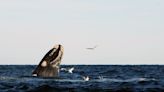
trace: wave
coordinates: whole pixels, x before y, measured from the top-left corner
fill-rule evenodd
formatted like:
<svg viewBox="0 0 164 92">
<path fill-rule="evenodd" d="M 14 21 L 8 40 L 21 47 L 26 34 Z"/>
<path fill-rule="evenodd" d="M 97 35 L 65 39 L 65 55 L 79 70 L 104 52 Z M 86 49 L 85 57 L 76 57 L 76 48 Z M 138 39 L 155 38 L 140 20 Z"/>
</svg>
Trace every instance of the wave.
<svg viewBox="0 0 164 92">
<path fill-rule="evenodd" d="M 72 66 L 73 65 L 62 66 L 62 68 L 67 68 L 74 67 L 74 72 L 70 73 L 63 71 L 60 72 L 60 77 L 56 78 L 51 78 L 35 77 L 31 76 L 31 73 L 35 66 L 28 66 L 23 65 L 25 66 L 0 66 L 0 92 L 58 92 L 62 91 L 67 92 L 73 92 L 71 91 L 80 92 L 78 91 L 85 92 L 91 92 L 89 91 L 96 92 L 147 92 L 164 92 L 164 72 L 163 74 L 164 67 L 162 66 L 107 66 L 80 66 L 76 65 Z M 87 81 L 83 80 L 83 76 L 89 76 L 89 80 Z"/>
<path fill-rule="evenodd" d="M 140 90 L 148 90 L 152 89 L 155 90 L 155 89 L 159 91 L 160 90 L 164 90 L 163 87 L 160 82 L 162 82 L 158 79 L 150 78 L 140 78 L 122 79 L 114 79 L 103 77 L 103 79 L 92 79 L 88 81 L 85 81 L 81 79 L 74 79 L 50 78 L 41 78 L 29 76 L 19 77 L 7 77 L 1 76 L 0 79 L 0 89 L 4 91 L 4 92 L 7 91 L 13 92 L 17 90 L 21 91 L 36 92 L 45 92 L 46 89 L 46 92 L 67 91 L 95 91 L 99 90 L 104 91 L 110 90 L 114 91 L 123 90 L 126 92 L 128 91 L 130 92 L 134 92 Z M 163 82 L 162 83 L 163 85 Z"/>
</svg>

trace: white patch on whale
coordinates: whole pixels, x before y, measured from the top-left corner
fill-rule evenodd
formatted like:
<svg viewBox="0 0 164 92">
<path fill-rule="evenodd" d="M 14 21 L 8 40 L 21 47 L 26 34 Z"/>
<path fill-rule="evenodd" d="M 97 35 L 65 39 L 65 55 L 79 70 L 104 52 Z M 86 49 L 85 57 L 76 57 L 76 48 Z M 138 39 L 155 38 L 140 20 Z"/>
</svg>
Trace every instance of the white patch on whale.
<svg viewBox="0 0 164 92">
<path fill-rule="evenodd" d="M 46 67 L 47 66 L 47 62 L 45 61 L 43 61 L 41 65 L 42 67 Z"/>
<path fill-rule="evenodd" d="M 37 76 L 37 74 L 32 74 L 32 76 Z"/>
</svg>

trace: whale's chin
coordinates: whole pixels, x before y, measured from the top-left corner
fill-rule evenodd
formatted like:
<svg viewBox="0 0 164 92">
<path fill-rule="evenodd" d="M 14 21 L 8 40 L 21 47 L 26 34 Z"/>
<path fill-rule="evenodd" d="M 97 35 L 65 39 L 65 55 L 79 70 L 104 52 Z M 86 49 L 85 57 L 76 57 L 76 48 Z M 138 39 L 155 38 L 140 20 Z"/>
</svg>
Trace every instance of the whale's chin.
<svg viewBox="0 0 164 92">
<path fill-rule="evenodd" d="M 60 65 L 63 54 L 63 46 L 61 45 L 55 45 L 43 58 L 39 64 L 33 72 L 32 74 L 33 76 L 46 77 L 58 77 L 59 75 Z"/>
</svg>

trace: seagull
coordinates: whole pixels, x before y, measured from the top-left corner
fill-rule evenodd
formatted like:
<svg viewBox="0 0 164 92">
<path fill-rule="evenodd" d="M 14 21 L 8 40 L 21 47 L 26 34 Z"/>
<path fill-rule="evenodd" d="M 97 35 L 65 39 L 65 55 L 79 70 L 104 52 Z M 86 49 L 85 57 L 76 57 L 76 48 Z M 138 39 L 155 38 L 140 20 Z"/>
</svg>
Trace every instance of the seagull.
<svg viewBox="0 0 164 92">
<path fill-rule="evenodd" d="M 62 68 L 59 70 L 66 71 L 69 73 L 73 73 L 74 67 L 68 69 L 64 68 Z"/>
<path fill-rule="evenodd" d="M 103 76 L 99 76 L 97 77 L 101 80 L 103 80 Z"/>
<path fill-rule="evenodd" d="M 94 50 L 97 46 L 96 44 L 96 46 L 88 48 L 85 48 L 89 50 Z"/>
<path fill-rule="evenodd" d="M 59 70 L 66 71 L 68 70 L 66 68 L 62 68 Z"/>
<path fill-rule="evenodd" d="M 73 67 L 69 69 L 68 70 L 69 73 L 73 73 L 74 67 Z"/>
<path fill-rule="evenodd" d="M 89 81 L 90 77 L 89 79 L 89 76 L 85 76 L 87 77 L 83 76 L 83 78 L 85 81 Z"/>
</svg>

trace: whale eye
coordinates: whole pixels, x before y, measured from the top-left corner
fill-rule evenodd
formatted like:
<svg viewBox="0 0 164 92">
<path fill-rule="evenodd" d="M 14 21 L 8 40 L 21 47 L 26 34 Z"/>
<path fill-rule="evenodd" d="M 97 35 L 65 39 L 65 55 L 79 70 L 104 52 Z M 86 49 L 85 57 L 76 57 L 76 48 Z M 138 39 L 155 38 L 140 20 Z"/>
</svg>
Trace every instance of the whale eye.
<svg viewBox="0 0 164 92">
<path fill-rule="evenodd" d="M 47 66 L 47 62 L 45 61 L 43 61 L 41 65 L 42 67 L 46 67 Z"/>
</svg>

